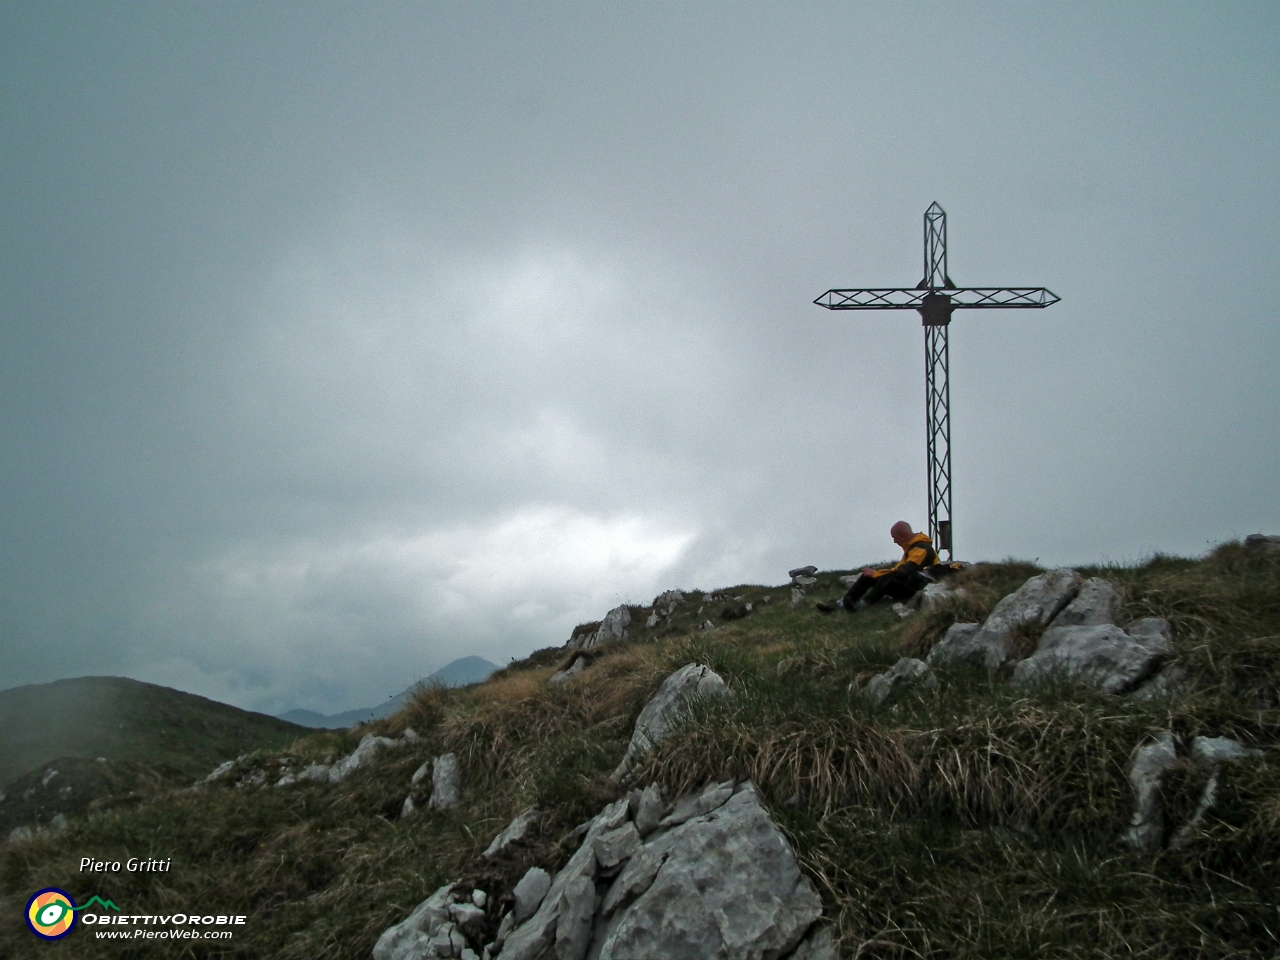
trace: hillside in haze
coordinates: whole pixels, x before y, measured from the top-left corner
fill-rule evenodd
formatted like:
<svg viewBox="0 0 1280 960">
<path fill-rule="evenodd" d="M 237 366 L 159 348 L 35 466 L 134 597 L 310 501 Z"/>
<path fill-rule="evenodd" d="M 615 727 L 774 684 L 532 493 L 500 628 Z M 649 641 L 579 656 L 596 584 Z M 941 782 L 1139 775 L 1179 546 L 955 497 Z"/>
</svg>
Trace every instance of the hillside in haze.
<svg viewBox="0 0 1280 960">
<path fill-rule="evenodd" d="M 254 750 L 280 748 L 303 732 L 298 726 L 275 717 L 256 713 L 169 688 L 118 677 L 84 677 L 0 690 L 0 786 L 57 758 L 105 758 L 112 761 L 137 761 L 165 767 L 177 776 L 196 776 L 225 760 Z"/>
<path fill-rule="evenodd" d="M 276 715 L 281 719 L 307 727 L 315 728 L 338 729 L 390 716 L 407 705 L 413 696 L 421 687 L 435 685 L 451 688 L 462 687 L 481 682 L 499 669 L 495 664 L 476 656 L 469 656 L 455 660 L 433 673 L 427 678 L 412 685 L 380 706 L 355 709 L 330 715 L 303 709 L 297 709 Z"/>
</svg>

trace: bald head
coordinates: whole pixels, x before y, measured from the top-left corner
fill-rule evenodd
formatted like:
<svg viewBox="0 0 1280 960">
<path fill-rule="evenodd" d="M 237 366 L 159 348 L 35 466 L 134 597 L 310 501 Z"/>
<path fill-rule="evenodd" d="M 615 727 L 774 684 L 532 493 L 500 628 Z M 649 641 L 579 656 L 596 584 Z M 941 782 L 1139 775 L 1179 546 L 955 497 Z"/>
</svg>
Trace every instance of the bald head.
<svg viewBox="0 0 1280 960">
<path fill-rule="evenodd" d="M 905 521 L 900 520 L 892 525 L 890 532 L 891 537 L 899 546 L 903 546 L 915 535 L 909 524 Z"/>
</svg>

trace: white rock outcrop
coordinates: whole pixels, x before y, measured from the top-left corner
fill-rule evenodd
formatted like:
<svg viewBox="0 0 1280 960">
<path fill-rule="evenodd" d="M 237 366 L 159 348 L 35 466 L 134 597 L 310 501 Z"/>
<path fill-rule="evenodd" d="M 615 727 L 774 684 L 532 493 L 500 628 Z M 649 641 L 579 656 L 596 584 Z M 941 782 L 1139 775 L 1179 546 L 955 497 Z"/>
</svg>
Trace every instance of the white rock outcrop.
<svg viewBox="0 0 1280 960">
<path fill-rule="evenodd" d="M 456 885 L 451 883 L 437 889 L 428 899 L 424 901 L 402 922 L 390 927 L 382 933 L 375 945 L 372 953 L 374 960 L 432 960 L 440 956 L 434 945 L 441 928 L 449 921 L 449 908 L 453 903 L 453 892 Z"/>
<path fill-rule="evenodd" d="M 588 824 L 581 847 L 552 880 L 534 915 L 510 931 L 500 952 L 501 960 L 542 960 L 553 956 L 561 960 L 632 960 L 685 957 L 712 960 L 764 960 L 792 957 L 801 946 L 810 960 L 833 957 L 829 939 L 813 928 L 821 913 L 821 901 L 812 885 L 801 873 L 789 843 L 769 817 L 752 783 L 735 786 L 716 784 L 676 805 L 686 809 L 707 808 L 678 824 L 655 831 L 646 842 L 640 842 L 625 799 L 608 806 Z"/>
<path fill-rule="evenodd" d="M 722 678 L 705 665 L 691 663 L 681 668 L 667 677 L 641 711 L 634 728 L 632 736 L 622 761 L 612 775 L 615 781 L 622 780 L 642 755 L 664 738 L 669 730 L 684 713 L 691 702 L 698 697 L 724 695 L 728 689 Z"/>
<path fill-rule="evenodd" d="M 982 626 L 978 623 L 953 623 L 947 630 L 942 639 L 935 644 L 926 657 L 927 664 L 979 662 L 986 663 L 989 657 L 999 665 L 1003 660 L 1007 647 L 1002 644 L 992 648 L 985 638 L 981 642 L 977 639 Z"/>
<path fill-rule="evenodd" d="M 942 662 L 976 662 L 990 669 L 998 669 L 1009 660 L 1013 652 L 1012 635 L 1019 626 L 1033 624 L 1048 625 L 1078 594 L 1085 580 L 1074 570 L 1065 568 L 1052 570 L 1029 579 L 1016 591 L 1001 599 L 978 630 L 953 637 L 950 631 L 929 653 L 928 662 L 933 665 Z"/>
<path fill-rule="evenodd" d="M 1122 599 L 1118 591 L 1110 581 L 1100 578 L 1090 578 L 1082 583 L 1076 596 L 1052 620 L 1054 627 L 1114 624 L 1120 610 Z"/>
<path fill-rule="evenodd" d="M 370 733 L 365 735 L 352 753 L 335 764 L 328 772 L 328 778 L 331 783 L 339 783 L 356 770 L 368 764 L 382 750 L 398 746 L 397 741 Z"/>
<path fill-rule="evenodd" d="M 1172 656 L 1171 628 L 1166 620 L 1150 618 L 1132 624 L 1129 633 L 1112 624 L 1058 626 L 1057 621 L 1044 633 L 1035 652 L 1015 666 L 1013 678 L 1018 684 L 1058 677 L 1091 686 L 1103 692 L 1117 694 L 1129 691 L 1153 675 L 1162 663 Z"/>
<path fill-rule="evenodd" d="M 631 622 L 631 611 L 625 604 L 609 611 L 595 632 L 574 634 L 566 646 L 573 648 L 588 649 L 603 643 L 619 640 L 627 636 L 626 628 Z"/>
</svg>

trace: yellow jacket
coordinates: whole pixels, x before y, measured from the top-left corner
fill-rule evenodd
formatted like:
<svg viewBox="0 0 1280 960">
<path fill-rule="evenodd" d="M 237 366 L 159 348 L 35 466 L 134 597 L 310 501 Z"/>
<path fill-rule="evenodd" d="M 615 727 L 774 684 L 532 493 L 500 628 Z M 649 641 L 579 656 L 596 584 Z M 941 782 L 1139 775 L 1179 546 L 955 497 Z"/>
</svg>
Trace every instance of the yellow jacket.
<svg viewBox="0 0 1280 960">
<path fill-rule="evenodd" d="M 928 536 L 922 533 L 917 533 L 903 548 L 903 558 L 893 567 L 874 571 L 872 576 L 876 578 L 908 569 L 919 571 L 938 563 L 938 557 Z"/>
</svg>

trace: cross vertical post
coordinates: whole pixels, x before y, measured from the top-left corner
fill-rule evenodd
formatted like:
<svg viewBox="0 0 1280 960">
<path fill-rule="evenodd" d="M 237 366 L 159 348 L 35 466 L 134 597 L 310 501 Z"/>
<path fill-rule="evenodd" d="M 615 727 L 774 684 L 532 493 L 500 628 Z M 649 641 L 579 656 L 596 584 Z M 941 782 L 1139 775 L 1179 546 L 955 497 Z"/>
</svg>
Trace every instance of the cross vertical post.
<svg viewBox="0 0 1280 960">
<path fill-rule="evenodd" d="M 947 273 L 946 213 L 935 201 L 924 214 L 924 278 L 920 286 L 929 291 L 924 300 L 930 302 L 933 309 L 920 311 L 925 335 L 925 390 L 928 521 L 928 534 L 938 552 L 946 551 L 948 561 L 952 553 L 951 444 L 949 409 L 949 347 L 948 336 L 951 313 L 950 300 L 939 289 L 955 289 Z"/>
<path fill-rule="evenodd" d="M 1061 299 L 1046 288 L 958 288 L 947 274 L 946 213 L 935 201 L 924 214 L 924 277 L 915 288 L 880 288 L 830 289 L 813 302 L 830 310 L 916 310 L 921 316 L 925 337 L 926 432 L 928 517 L 929 535 L 937 551 L 952 560 L 952 515 L 951 442 L 949 407 L 949 325 L 955 309 L 1044 308 Z"/>
</svg>

